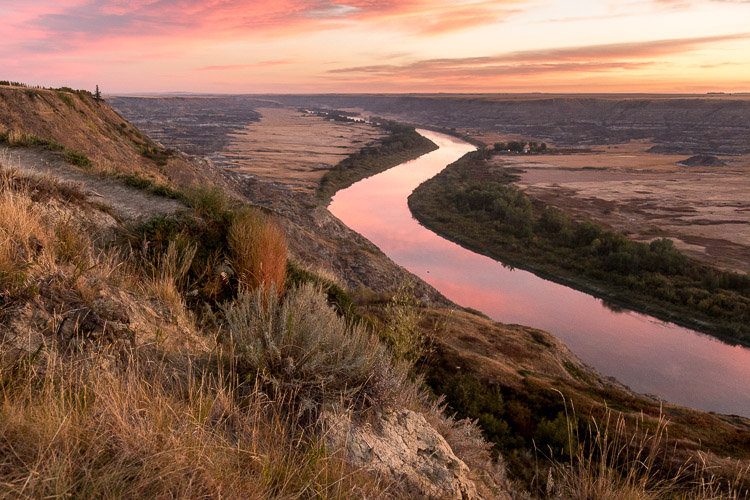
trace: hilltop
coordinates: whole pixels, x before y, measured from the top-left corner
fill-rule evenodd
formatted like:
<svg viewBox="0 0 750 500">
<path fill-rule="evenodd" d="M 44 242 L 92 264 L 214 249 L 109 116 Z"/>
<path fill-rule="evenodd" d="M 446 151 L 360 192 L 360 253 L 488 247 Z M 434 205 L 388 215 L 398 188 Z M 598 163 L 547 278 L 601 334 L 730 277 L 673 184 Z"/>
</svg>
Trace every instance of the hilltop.
<svg viewBox="0 0 750 500">
<path fill-rule="evenodd" d="M 0 132 L 8 143 L 8 133 L 15 131 L 18 135 L 10 141 L 34 142 L 34 138 L 41 138 L 49 150 L 62 150 L 75 162 L 95 173 L 126 175 L 141 177 L 146 181 L 169 186 L 186 186 L 206 180 L 227 187 L 222 175 L 217 171 L 207 168 L 199 161 L 191 161 L 184 155 L 166 148 L 155 142 L 112 109 L 105 101 L 97 100 L 89 92 L 0 86 Z"/>
</svg>

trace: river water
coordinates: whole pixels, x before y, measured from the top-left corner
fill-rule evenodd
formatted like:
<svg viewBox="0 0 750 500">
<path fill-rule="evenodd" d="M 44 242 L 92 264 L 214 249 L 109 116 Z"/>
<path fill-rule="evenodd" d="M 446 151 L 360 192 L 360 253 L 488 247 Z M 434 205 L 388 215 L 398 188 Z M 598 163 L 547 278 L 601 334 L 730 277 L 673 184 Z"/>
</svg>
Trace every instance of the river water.
<svg viewBox="0 0 750 500">
<path fill-rule="evenodd" d="M 474 308 L 503 323 L 527 325 L 551 332 L 563 341 L 585 362 L 607 376 L 613 376 L 637 392 L 656 395 L 672 403 L 704 410 L 750 417 L 750 349 L 725 344 L 709 336 L 635 312 L 609 309 L 600 299 L 520 270 L 508 269 L 498 262 L 465 249 L 421 226 L 412 216 L 407 205 L 407 197 L 419 185 L 474 148 L 460 139 L 430 131 L 418 131 L 439 146 L 438 150 L 357 183 L 334 195 L 329 210 L 350 227 L 369 239 L 396 262 L 428 282 L 457 304 Z"/>
</svg>

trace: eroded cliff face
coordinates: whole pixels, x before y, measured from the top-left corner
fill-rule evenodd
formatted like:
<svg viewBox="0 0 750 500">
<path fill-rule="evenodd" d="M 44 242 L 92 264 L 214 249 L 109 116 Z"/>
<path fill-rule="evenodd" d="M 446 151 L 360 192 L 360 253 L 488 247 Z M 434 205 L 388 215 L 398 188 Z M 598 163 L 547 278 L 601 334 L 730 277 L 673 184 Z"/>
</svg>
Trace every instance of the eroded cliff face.
<svg viewBox="0 0 750 500">
<path fill-rule="evenodd" d="M 447 95 L 385 96 L 381 95 L 279 96 L 279 100 L 292 105 L 323 105 L 335 108 L 357 108 L 413 123 L 459 129 L 475 129 L 546 140 L 558 146 L 575 146 L 620 143 L 636 139 L 654 139 L 656 152 L 687 154 L 707 153 L 722 154 L 740 154 L 750 152 L 750 145 L 746 139 L 750 131 L 750 96 L 626 96 L 559 96 L 531 95 L 521 96 L 488 94 L 484 95 Z"/>
<path fill-rule="evenodd" d="M 392 478 L 409 496 L 461 500 L 476 500 L 481 498 L 468 466 L 456 456 L 446 440 L 419 414 L 407 409 L 387 411 L 378 416 L 377 425 L 353 423 L 346 415 L 328 415 L 326 437 L 331 444 L 347 451 L 347 458 L 355 464 Z M 497 490 L 498 499 L 510 499 L 505 491 Z"/>
</svg>

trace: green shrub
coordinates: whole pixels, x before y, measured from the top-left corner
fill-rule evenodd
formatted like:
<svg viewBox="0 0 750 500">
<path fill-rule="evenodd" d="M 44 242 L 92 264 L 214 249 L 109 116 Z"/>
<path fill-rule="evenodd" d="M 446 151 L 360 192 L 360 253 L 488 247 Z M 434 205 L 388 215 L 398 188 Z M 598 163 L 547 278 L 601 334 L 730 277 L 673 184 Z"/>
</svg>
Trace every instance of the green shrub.
<svg viewBox="0 0 750 500">
<path fill-rule="evenodd" d="M 134 173 L 120 176 L 126 185 L 149 192 L 156 195 L 174 199 L 179 199 L 183 198 L 183 194 L 176 190 L 166 185 L 156 183 L 149 179 L 144 177 L 137 173 Z"/>
<path fill-rule="evenodd" d="M 68 108 L 73 109 L 76 107 L 72 98 L 69 94 L 59 91 L 55 92 L 59 98 Z"/>
<path fill-rule="evenodd" d="M 401 285 L 385 307 L 386 314 L 384 327 L 381 331 L 381 339 L 386 343 L 392 356 L 397 360 L 413 364 L 431 351 L 430 338 L 425 334 L 419 326 L 422 317 L 419 300 L 415 297 L 413 284 L 408 283 Z"/>
<path fill-rule="evenodd" d="M 79 152 L 68 150 L 65 154 L 65 160 L 69 163 L 81 167 L 87 167 L 91 165 L 91 160 L 84 154 Z"/>
<path fill-rule="evenodd" d="M 232 201 L 226 193 L 220 188 L 213 186 L 193 186 L 184 190 L 184 196 L 187 202 L 196 212 L 199 216 L 218 216 L 229 211 L 232 205 Z"/>
<path fill-rule="evenodd" d="M 196 291 L 187 297 L 189 302 L 202 305 L 207 303 L 213 307 L 232 298 L 237 287 L 236 278 L 226 263 L 229 259 L 227 252 L 227 234 L 230 223 L 229 216 L 222 218 L 199 218 L 184 214 L 169 217 L 159 216 L 151 219 L 132 229 L 128 239 L 129 246 L 143 249 L 142 254 L 148 267 L 158 264 L 158 260 L 168 249 L 170 243 L 175 241 L 184 246 L 195 246 L 196 250 L 191 266 L 184 279 L 185 291 Z"/>
<path fill-rule="evenodd" d="M 139 146 L 140 153 L 145 157 L 150 159 L 154 161 L 157 165 L 162 166 L 166 165 L 169 158 L 175 154 L 175 151 L 171 149 L 165 149 L 154 146 Z"/>
</svg>

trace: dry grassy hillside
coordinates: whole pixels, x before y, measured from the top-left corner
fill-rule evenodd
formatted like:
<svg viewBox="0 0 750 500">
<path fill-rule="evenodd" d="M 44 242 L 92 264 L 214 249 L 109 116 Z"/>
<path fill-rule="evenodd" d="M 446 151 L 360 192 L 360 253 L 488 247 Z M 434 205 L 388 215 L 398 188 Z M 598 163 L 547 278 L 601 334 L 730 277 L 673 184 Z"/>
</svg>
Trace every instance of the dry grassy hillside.
<svg viewBox="0 0 750 500">
<path fill-rule="evenodd" d="M 656 442 L 648 437 L 664 431 L 656 402 L 635 395 L 591 370 L 549 334 L 521 326 L 505 326 L 469 313 L 428 307 L 416 297 L 429 296 L 425 283 L 388 292 L 393 282 L 408 277 L 374 247 L 325 215 L 322 207 L 292 199 L 283 189 L 264 190 L 260 181 L 249 183 L 243 194 L 266 209 L 255 210 L 213 187 L 181 190 L 186 208 L 123 226 L 107 206 L 73 185 L 0 167 L 0 457 L 0 497 L 149 498 L 437 498 L 654 499 L 743 498 L 747 493 L 748 422 L 670 406 L 664 411 L 677 422 L 672 438 Z M 151 143 L 103 103 L 83 94 L 19 88 L 1 88 L 0 122 L 10 141 L 34 136 L 91 157 L 94 171 L 135 172 L 177 186 L 216 175 L 177 156 L 146 158 L 138 147 Z M 617 449 L 638 454 L 600 460 L 593 442 L 573 436 L 614 400 L 627 424 L 614 435 L 626 441 Z M 308 270 L 324 260 L 339 274 L 377 275 L 356 280 L 378 290 L 347 291 L 333 279 Z M 530 447 L 535 442 L 565 453 L 566 441 L 572 468 Z M 581 419 L 565 421 L 560 395 L 574 402 Z M 681 452 L 652 460 L 652 453 L 676 448 Z M 506 469 L 525 487 L 511 484 Z M 644 427 L 633 430 L 639 411 Z"/>
<path fill-rule="evenodd" d="M 210 170 L 187 160 L 185 156 L 164 148 L 150 139 L 116 112 L 103 100 L 96 100 L 90 93 L 79 91 L 66 91 L 0 86 L 0 134 L 11 133 L 24 134 L 59 144 L 71 151 L 83 154 L 91 161 L 86 167 L 96 172 L 140 175 L 161 184 L 185 186 L 207 179 L 214 183 L 223 184 L 222 178 Z"/>
</svg>

